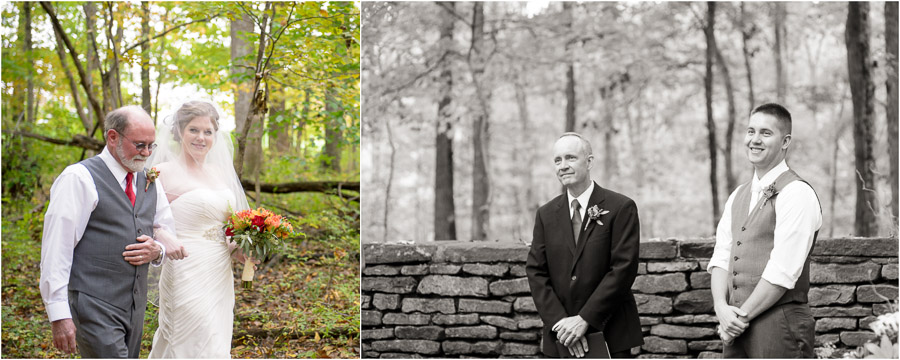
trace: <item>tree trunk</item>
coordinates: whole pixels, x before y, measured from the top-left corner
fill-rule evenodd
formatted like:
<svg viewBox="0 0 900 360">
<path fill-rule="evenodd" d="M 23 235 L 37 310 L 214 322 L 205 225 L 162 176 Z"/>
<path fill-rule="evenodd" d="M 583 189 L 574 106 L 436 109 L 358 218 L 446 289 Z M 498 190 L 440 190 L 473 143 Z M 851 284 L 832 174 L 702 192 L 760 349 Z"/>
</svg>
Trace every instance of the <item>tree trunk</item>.
<svg viewBox="0 0 900 360">
<path fill-rule="evenodd" d="M 776 89 L 778 102 L 782 105 L 786 103 L 786 95 L 787 83 L 784 63 L 785 47 L 786 45 L 785 32 L 786 5 L 782 2 L 778 2 L 774 4 L 775 8 L 774 21 L 775 35 L 774 52 L 776 71 Z"/>
<path fill-rule="evenodd" d="M 393 183 L 396 155 L 396 146 L 394 141 L 392 128 L 390 122 L 390 115 L 385 118 L 385 124 L 388 143 L 390 147 L 390 162 L 388 170 L 388 177 L 385 190 L 384 199 L 384 207 L 382 223 L 383 225 L 382 242 L 387 242 L 389 235 L 390 227 L 389 223 L 390 219 L 390 202 L 392 197 L 391 192 Z"/>
<path fill-rule="evenodd" d="M 452 82 L 451 57 L 446 57 L 442 64 L 442 68 L 438 79 L 439 87 L 439 93 L 438 112 L 436 128 L 435 173 L 434 228 L 434 240 L 456 240 L 455 207 L 453 189 L 454 180 L 452 136 L 453 121 L 450 107 L 452 99 Z M 448 10 L 442 12 L 440 32 L 440 45 L 445 54 L 453 51 L 453 36 L 455 17 L 449 12 L 455 10 L 455 2 L 442 2 L 441 6 Z"/>
<path fill-rule="evenodd" d="M 601 100 L 603 115 L 601 126 L 604 140 L 603 161 L 603 176 L 606 181 L 615 181 L 618 175 L 619 171 L 616 148 L 613 141 L 616 130 L 616 126 L 614 122 L 615 101 L 614 96 L 617 84 L 615 82 L 600 89 Z"/>
<path fill-rule="evenodd" d="M 725 161 L 726 183 L 726 192 L 731 193 L 737 186 L 736 180 L 733 169 L 733 144 L 734 132 L 736 121 L 736 114 L 734 94 L 734 90 L 728 66 L 719 47 L 715 45 L 717 63 L 722 73 L 723 80 L 725 84 L 728 104 L 728 121 L 726 129 L 724 141 L 725 145 L 724 155 Z"/>
<path fill-rule="evenodd" d="M 57 55 L 60 61 L 60 65 L 67 79 L 72 96 L 76 112 L 81 121 L 86 133 L 92 131 L 92 123 L 89 117 L 84 112 L 77 86 L 75 81 L 76 81 L 67 64 L 65 50 L 63 42 L 61 38 L 58 34 L 54 34 L 57 45 Z"/>
<path fill-rule="evenodd" d="M 471 238 L 476 241 L 488 239 L 487 230 L 489 219 L 489 206 L 488 202 L 490 181 L 488 177 L 486 161 L 487 152 L 488 122 L 489 112 L 487 106 L 490 96 L 489 92 L 484 90 L 484 73 L 485 69 L 484 48 L 484 3 L 476 1 L 473 5 L 472 38 L 469 61 L 473 71 L 473 79 L 475 83 L 477 100 L 480 105 L 476 112 L 473 127 L 473 188 L 472 227 Z"/>
<path fill-rule="evenodd" d="M 239 134 L 243 133 L 249 117 L 251 103 L 254 95 L 253 83 L 254 77 L 253 69 L 255 64 L 249 58 L 253 51 L 252 47 L 247 38 L 254 33 L 254 24 L 246 13 L 241 12 L 232 18 L 230 31 L 231 45 L 230 52 L 232 64 L 231 72 L 235 77 L 234 106 L 234 112 L 236 127 L 235 132 Z M 242 170 L 246 162 L 242 160 L 235 164 L 236 171 L 239 166 Z M 242 148 L 236 148 L 236 152 L 241 152 Z"/>
<path fill-rule="evenodd" d="M 574 56 L 568 51 L 571 44 L 566 43 L 566 53 L 567 57 L 566 64 L 567 68 L 566 75 L 566 84 L 565 93 L 566 97 L 565 128 L 565 132 L 574 132 L 575 131 L 576 116 L 575 118 L 576 104 L 575 82 L 574 73 Z M 563 2 L 564 16 L 566 20 L 568 29 L 571 32 L 573 24 L 573 15 L 572 2 L 567 1 Z"/>
<path fill-rule="evenodd" d="M 716 2 L 709 2 L 707 12 L 707 25 L 705 29 L 707 48 L 706 47 L 705 80 L 704 78 L 708 134 L 708 148 L 710 156 L 710 177 L 713 223 L 713 230 L 718 223 L 720 213 L 718 201 L 717 162 L 717 153 L 716 128 L 713 116 L 712 101 L 713 69 L 713 63 L 716 50 L 714 37 L 715 15 Z"/>
<path fill-rule="evenodd" d="M 748 87 L 748 101 L 749 99 L 748 107 L 751 109 L 756 106 L 753 84 L 752 69 L 750 60 L 752 56 L 748 47 L 748 43 L 752 36 L 753 32 L 747 29 L 746 19 L 745 2 L 740 2 L 740 25 L 742 37 L 742 49 Z"/>
<path fill-rule="evenodd" d="M 275 150 L 279 154 L 286 154 L 290 153 L 293 141 L 293 130 L 294 121 L 292 121 L 293 116 L 289 116 L 286 112 L 286 101 L 285 90 L 278 82 L 271 85 L 272 92 L 271 97 L 272 101 L 271 110 L 269 114 L 269 128 L 279 128 L 274 135 Z M 281 117 L 280 123 L 276 120 Z"/>
<path fill-rule="evenodd" d="M 869 4 L 862 2 L 849 2 L 848 14 L 845 37 L 848 56 L 848 71 L 853 105 L 856 183 L 855 236 L 877 236 L 877 201 L 875 187 L 874 131 L 874 96 L 875 88 L 871 74 L 872 66 L 869 47 L 869 23 L 868 18 Z"/>
<path fill-rule="evenodd" d="M 336 116 L 334 114 L 340 112 L 341 106 L 335 96 L 335 84 L 328 84 L 325 95 L 325 106 L 327 122 L 325 129 L 325 145 L 324 150 L 325 156 L 322 164 L 324 168 L 329 168 L 336 173 L 340 172 L 341 156 L 341 147 L 343 140 L 342 132 L 344 125 L 344 118 L 342 112 Z"/>
<path fill-rule="evenodd" d="M 152 114 L 152 107 L 150 87 L 150 64 L 149 49 L 150 51 L 149 35 L 150 31 L 149 26 L 149 16 L 150 18 L 149 2 L 141 2 L 141 36 L 142 42 L 140 46 L 141 52 L 141 105 L 148 114 Z"/>
<path fill-rule="evenodd" d="M 24 51 L 28 70 L 28 74 L 26 80 L 26 122 L 28 130 L 34 124 L 35 118 L 35 111 L 34 74 L 32 41 L 32 3 L 27 1 L 23 3 L 24 11 L 23 10 L 24 23 Z"/>
<path fill-rule="evenodd" d="M 96 28 L 97 10 L 95 2 L 85 2 L 83 6 L 85 14 L 85 32 L 87 41 L 85 41 L 86 45 L 85 51 L 86 63 L 86 72 L 88 75 L 83 81 L 85 84 L 86 92 L 93 92 L 93 79 L 92 75 L 100 69 L 100 61 L 98 55 L 98 50 L 96 47 L 96 43 L 92 40 L 96 39 Z M 88 119 L 96 118 L 95 125 L 87 130 L 91 133 L 95 132 L 93 128 L 103 126 L 102 121 L 94 112 L 94 107 L 88 106 L 86 111 Z"/>
<path fill-rule="evenodd" d="M 887 52 L 887 78 L 886 82 L 887 94 L 887 107 L 886 111 L 888 128 L 888 142 L 890 165 L 890 184 L 892 197 L 891 210 L 894 221 L 893 228 L 897 229 L 898 213 L 898 169 L 899 160 L 898 155 L 898 114 L 898 79 L 898 1 L 885 1 L 885 17 L 886 31 L 885 36 Z"/>
</svg>

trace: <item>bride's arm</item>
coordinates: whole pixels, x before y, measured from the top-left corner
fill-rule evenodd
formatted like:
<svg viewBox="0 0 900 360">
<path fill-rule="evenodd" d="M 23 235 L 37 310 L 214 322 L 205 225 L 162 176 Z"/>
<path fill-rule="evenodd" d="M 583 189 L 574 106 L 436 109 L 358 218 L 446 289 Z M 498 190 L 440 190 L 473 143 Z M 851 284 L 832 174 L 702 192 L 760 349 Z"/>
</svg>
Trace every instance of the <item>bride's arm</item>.
<svg viewBox="0 0 900 360">
<path fill-rule="evenodd" d="M 174 234 L 172 234 L 160 227 L 156 227 L 154 230 L 154 236 L 155 240 L 161 242 L 165 247 L 167 257 L 172 260 L 180 260 L 188 256 L 188 252 Z"/>
</svg>

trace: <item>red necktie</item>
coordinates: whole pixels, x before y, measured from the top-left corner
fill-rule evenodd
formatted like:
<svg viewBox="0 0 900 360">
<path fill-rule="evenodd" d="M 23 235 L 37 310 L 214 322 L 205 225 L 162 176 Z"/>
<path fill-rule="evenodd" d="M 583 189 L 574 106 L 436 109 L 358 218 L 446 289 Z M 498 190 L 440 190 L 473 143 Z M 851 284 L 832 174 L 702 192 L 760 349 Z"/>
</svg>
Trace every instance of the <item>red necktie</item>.
<svg viewBox="0 0 900 360">
<path fill-rule="evenodd" d="M 135 202 L 135 195 L 132 184 L 133 177 L 133 173 L 129 172 L 126 176 L 126 188 L 125 190 L 126 194 L 131 202 L 132 206 L 134 206 Z"/>
</svg>

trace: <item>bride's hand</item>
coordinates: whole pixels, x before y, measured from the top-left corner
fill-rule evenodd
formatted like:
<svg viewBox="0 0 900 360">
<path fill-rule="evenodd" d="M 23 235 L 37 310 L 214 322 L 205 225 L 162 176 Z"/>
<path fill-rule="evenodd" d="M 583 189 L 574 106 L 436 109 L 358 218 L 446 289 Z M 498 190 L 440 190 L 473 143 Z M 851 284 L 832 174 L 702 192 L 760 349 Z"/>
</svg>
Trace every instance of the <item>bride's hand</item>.
<svg viewBox="0 0 900 360">
<path fill-rule="evenodd" d="M 176 239 L 173 235 L 162 229 L 155 229 L 155 240 L 163 243 L 166 249 L 166 257 L 172 260 L 181 260 L 188 256 L 188 253 L 180 241 Z"/>
</svg>

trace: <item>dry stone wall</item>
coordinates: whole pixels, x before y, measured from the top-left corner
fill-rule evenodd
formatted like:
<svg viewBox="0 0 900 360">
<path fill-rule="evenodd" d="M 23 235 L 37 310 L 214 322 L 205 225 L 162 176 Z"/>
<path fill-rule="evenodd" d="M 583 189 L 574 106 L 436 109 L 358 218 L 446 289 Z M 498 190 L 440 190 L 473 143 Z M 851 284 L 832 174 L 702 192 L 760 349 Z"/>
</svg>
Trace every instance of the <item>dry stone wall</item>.
<svg viewBox="0 0 900 360">
<path fill-rule="evenodd" d="M 362 358 L 479 357 L 540 357 L 539 340 L 542 323 L 531 298 L 524 267 L 529 247 L 519 244 L 442 242 L 425 244 L 364 244 L 363 248 L 365 265 L 362 278 Z M 714 358 L 720 356 L 722 346 L 715 333 L 716 320 L 709 288 L 710 276 L 705 270 L 714 244 L 710 239 L 690 240 L 642 241 L 638 274 L 633 287 L 643 327 L 645 344 L 632 352 L 640 358 Z M 854 348 L 875 338 L 868 326 L 877 316 L 892 311 L 885 299 L 896 300 L 898 296 L 898 242 L 896 238 L 839 238 L 818 240 L 812 256 L 810 302 L 816 322 L 817 346 L 832 342 L 840 349 Z"/>
</svg>

